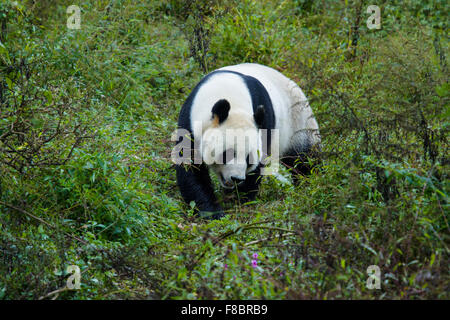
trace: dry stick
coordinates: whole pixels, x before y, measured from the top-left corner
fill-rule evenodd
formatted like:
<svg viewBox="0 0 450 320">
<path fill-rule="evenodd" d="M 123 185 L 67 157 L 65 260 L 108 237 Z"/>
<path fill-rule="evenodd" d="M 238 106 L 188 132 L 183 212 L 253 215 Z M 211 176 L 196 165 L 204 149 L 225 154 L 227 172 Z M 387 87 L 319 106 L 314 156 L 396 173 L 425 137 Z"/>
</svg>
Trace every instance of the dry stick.
<svg viewBox="0 0 450 320">
<path fill-rule="evenodd" d="M 46 221 L 20 208 L 13 206 L 2 201 L 0 201 L 0 205 L 1 204 L 5 206 L 20 212 L 29 216 L 33 218 L 50 227 L 54 228 L 55 227 Z"/>
<path fill-rule="evenodd" d="M 254 226 L 260 224 L 273 222 L 274 221 L 270 219 L 266 219 L 266 220 L 256 222 L 249 224 L 245 225 L 248 226 Z M 213 244 L 217 244 L 219 241 L 223 239 L 224 238 L 221 238 L 223 235 L 213 240 Z M 172 257 L 170 258 L 165 260 L 164 263 L 174 260 L 177 257 Z M 239 227 L 237 230 L 231 233 L 233 234 L 238 231 L 238 230 L 243 227 Z M 205 252 L 204 251 L 201 255 L 203 256 Z M 195 261 L 197 261 L 201 258 L 200 256 L 200 258 Z M 227 234 L 226 238 L 228 236 Z"/>
<path fill-rule="evenodd" d="M 279 239 L 283 237 L 294 235 L 297 233 L 290 232 L 282 234 L 278 235 L 277 235 L 274 237 L 269 237 L 262 239 L 252 241 L 245 244 L 244 245 L 245 247 L 256 244 L 266 241 L 274 239 Z"/>
<path fill-rule="evenodd" d="M 0 204 L 10 208 L 26 215 L 35 219 L 49 227 L 53 229 L 56 229 L 56 227 L 41 218 L 38 217 L 20 208 L 11 205 L 0 200 Z M 57 295 L 53 298 L 56 299 L 59 295 L 60 293 L 69 290 L 71 290 L 66 286 L 59 289 L 53 291 L 45 295 L 40 297 L 39 300 L 40 300 L 44 299 L 53 295 Z M 88 242 L 85 241 L 79 238 L 74 235 L 66 233 L 63 234 L 67 236 L 68 236 L 88 246 Z M 87 269 L 83 271 L 83 274 L 86 270 L 87 272 Z"/>
<path fill-rule="evenodd" d="M 39 297 L 38 301 L 39 300 L 42 300 L 49 297 L 53 295 L 57 295 L 51 300 L 55 300 L 58 297 L 60 293 L 70 290 L 67 286 L 66 286 L 59 289 L 53 291 L 43 296 Z"/>
<path fill-rule="evenodd" d="M 283 228 L 266 226 L 257 226 L 257 224 L 266 223 L 266 222 L 270 222 L 270 220 L 265 220 L 267 221 L 257 222 L 236 228 L 236 230 L 227 232 L 222 235 L 214 240 L 213 241 L 213 245 L 215 245 L 224 239 L 230 236 L 235 234 L 240 231 L 243 231 L 251 229 L 266 229 L 270 230 L 283 231 L 289 233 L 294 233 L 293 230 Z M 203 250 L 203 252 L 202 253 L 197 255 L 193 262 L 188 268 L 190 272 L 193 267 L 193 266 L 197 265 L 198 261 L 206 254 L 207 250 Z"/>
<path fill-rule="evenodd" d="M 67 285 L 63 287 L 62 287 L 44 295 L 38 298 L 38 300 L 42 300 L 53 295 L 55 295 L 56 296 L 52 298 L 52 300 L 56 300 L 60 293 L 67 291 L 75 290 L 67 287 Z M 89 271 L 90 266 L 89 267 L 82 271 L 81 274 L 82 276 L 88 269 Z"/>
<path fill-rule="evenodd" d="M 292 230 L 283 228 L 266 226 L 260 226 L 248 225 L 246 226 L 240 227 L 238 228 L 234 231 L 230 231 L 224 234 L 218 238 L 212 243 L 215 244 L 216 244 L 222 240 L 230 236 L 235 234 L 240 231 L 243 231 L 251 229 L 265 229 L 278 231 L 282 231 L 290 233 L 293 233 Z"/>
<path fill-rule="evenodd" d="M 57 229 L 55 226 L 44 220 L 22 209 L 11 205 L 2 201 L 0 201 L 0 204 L 10 208 L 28 216 L 40 222 L 53 229 Z M 67 236 L 68 236 L 86 245 L 90 244 L 89 243 L 80 238 L 72 234 L 66 233 L 63 234 Z"/>
</svg>

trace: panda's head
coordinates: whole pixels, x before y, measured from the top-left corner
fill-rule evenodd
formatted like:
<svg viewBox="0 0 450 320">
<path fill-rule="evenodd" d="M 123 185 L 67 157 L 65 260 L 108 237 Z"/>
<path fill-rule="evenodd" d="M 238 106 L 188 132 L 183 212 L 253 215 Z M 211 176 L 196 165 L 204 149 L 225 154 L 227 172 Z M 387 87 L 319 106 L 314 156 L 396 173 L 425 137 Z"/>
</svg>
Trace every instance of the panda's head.
<svg viewBox="0 0 450 320">
<path fill-rule="evenodd" d="M 210 125 L 205 130 L 202 135 L 201 144 L 201 149 L 203 161 L 216 173 L 222 186 L 229 189 L 240 184 L 246 179 L 246 175 L 257 168 L 262 159 L 262 140 L 260 127 L 264 117 L 264 108 L 259 106 L 253 116 L 237 107 L 230 112 L 231 107 L 227 100 L 221 99 L 212 107 L 212 116 Z"/>
</svg>

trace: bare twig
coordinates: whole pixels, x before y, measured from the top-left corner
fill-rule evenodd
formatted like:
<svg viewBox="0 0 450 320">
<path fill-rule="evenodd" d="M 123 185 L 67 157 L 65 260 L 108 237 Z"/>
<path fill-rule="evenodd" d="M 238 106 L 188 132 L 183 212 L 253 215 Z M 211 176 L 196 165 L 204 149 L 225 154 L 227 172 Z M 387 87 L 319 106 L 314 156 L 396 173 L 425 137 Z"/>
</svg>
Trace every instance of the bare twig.
<svg viewBox="0 0 450 320">
<path fill-rule="evenodd" d="M 288 233 L 280 234 L 281 235 L 276 235 L 273 237 L 269 237 L 262 239 L 251 241 L 243 245 L 246 247 L 249 246 L 263 242 L 268 241 L 274 239 L 278 239 L 283 237 L 292 236 L 290 235 L 294 235 L 297 233 L 289 232 Z"/>
<path fill-rule="evenodd" d="M 30 217 L 36 220 L 53 229 L 56 229 L 56 227 L 50 223 L 41 218 L 34 215 L 22 209 L 9 204 L 2 201 L 0 201 L 0 204 L 17 211 Z M 74 239 L 86 245 L 90 244 L 89 243 L 82 239 L 72 234 L 66 233 L 64 233 L 65 235 Z"/>
<path fill-rule="evenodd" d="M 51 299 L 54 300 L 58 297 L 60 293 L 70 290 L 67 286 L 66 286 L 59 289 L 53 291 L 44 295 L 44 296 L 39 297 L 38 300 L 42 300 L 44 299 L 52 296 L 54 295 L 56 296 Z"/>
</svg>

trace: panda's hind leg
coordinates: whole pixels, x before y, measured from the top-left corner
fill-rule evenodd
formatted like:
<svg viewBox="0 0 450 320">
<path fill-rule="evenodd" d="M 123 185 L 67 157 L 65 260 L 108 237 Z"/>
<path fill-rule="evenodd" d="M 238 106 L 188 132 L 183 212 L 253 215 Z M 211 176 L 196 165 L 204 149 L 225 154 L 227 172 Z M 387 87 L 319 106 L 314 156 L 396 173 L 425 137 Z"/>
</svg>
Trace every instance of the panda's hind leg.
<svg viewBox="0 0 450 320">
<path fill-rule="evenodd" d="M 309 145 L 302 148 L 294 148 L 288 151 L 281 159 L 281 163 L 289 169 L 291 173 L 294 185 L 298 185 L 299 181 L 301 177 L 305 177 L 310 175 L 313 169 L 320 166 L 320 160 L 318 147 Z"/>
<path fill-rule="evenodd" d="M 310 175 L 313 168 L 320 167 L 321 140 L 318 129 L 300 129 L 302 130 L 297 130 L 290 140 L 290 147 L 285 153 L 284 151 L 281 159 L 281 163 L 291 170 L 294 185 L 298 185 L 300 178 Z"/>
</svg>

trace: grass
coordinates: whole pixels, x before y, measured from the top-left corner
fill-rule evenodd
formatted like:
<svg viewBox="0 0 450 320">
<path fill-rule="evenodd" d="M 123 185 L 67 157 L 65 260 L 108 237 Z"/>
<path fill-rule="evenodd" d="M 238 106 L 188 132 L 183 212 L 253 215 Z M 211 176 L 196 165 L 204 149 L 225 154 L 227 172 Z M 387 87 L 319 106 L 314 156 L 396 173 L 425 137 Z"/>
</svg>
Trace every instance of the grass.
<svg viewBox="0 0 450 320">
<path fill-rule="evenodd" d="M 305 1 L 224 1 L 206 9 L 199 0 L 188 11 L 180 1 L 77 1 L 81 11 L 81 30 L 66 29 L 66 5 L 61 1 L 7 3 L 0 5 L 0 24 L 7 26 L 0 43 L 0 138 L 13 124 L 24 133 L 0 141 L 0 299 L 436 299 L 449 299 L 448 240 L 448 44 L 445 31 L 445 2 L 435 1 L 422 7 L 418 1 L 383 3 L 383 29 L 370 32 L 361 20 L 356 49 L 349 41 L 359 2 L 328 1 L 325 7 Z M 324 143 L 323 168 L 294 186 L 272 176 L 264 177 L 257 201 L 241 205 L 237 196 L 223 195 L 217 185 L 217 193 L 229 214 L 220 221 L 204 221 L 195 216 L 192 206 L 183 202 L 177 188 L 174 167 L 169 160 L 179 109 L 190 91 L 208 70 L 239 62 L 257 62 L 272 66 L 289 76 L 303 88 L 318 119 Z M 65 290 L 69 264 L 81 268 L 81 289 Z M 368 266 L 379 266 L 381 274 L 381 289 L 367 289 Z M 67 130 L 79 124 L 85 130 L 62 136 L 57 129 L 58 118 Z M 41 146 L 39 136 L 58 131 L 58 137 Z M 37 165 L 46 157 L 59 160 L 69 154 L 68 162 Z M 46 113 L 51 107 L 71 107 L 60 114 Z M 193 43 L 201 43 L 206 51 L 192 51 Z M 208 30 L 203 39 L 194 38 L 197 30 Z M 70 154 L 77 137 L 81 139 Z M 430 15 L 427 5 L 434 7 Z"/>
</svg>

